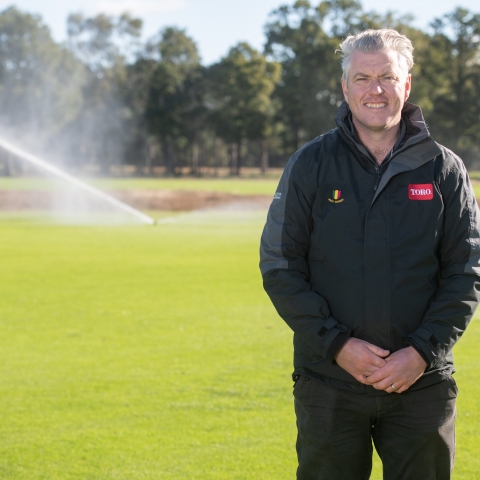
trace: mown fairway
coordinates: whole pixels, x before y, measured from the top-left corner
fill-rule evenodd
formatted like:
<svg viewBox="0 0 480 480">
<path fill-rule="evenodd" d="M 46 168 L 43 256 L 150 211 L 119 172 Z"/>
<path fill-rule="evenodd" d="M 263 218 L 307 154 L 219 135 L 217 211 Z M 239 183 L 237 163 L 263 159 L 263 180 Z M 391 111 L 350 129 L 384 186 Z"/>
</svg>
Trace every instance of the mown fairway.
<svg viewBox="0 0 480 480">
<path fill-rule="evenodd" d="M 16 480 L 123 479 L 254 479 L 289 480 L 295 478 L 295 430 L 291 391 L 291 332 L 277 316 L 262 289 L 258 267 L 258 241 L 264 218 L 264 212 L 180 215 L 179 222 L 150 227 L 72 227 L 48 225 L 12 215 L 0 217 L 1 266 L 0 334 L 0 478 Z M 457 381 L 460 387 L 456 479 L 473 480 L 480 470 L 479 356 L 480 326 L 475 321 L 457 348 Z M 378 461 L 372 479 L 381 479 Z"/>
</svg>

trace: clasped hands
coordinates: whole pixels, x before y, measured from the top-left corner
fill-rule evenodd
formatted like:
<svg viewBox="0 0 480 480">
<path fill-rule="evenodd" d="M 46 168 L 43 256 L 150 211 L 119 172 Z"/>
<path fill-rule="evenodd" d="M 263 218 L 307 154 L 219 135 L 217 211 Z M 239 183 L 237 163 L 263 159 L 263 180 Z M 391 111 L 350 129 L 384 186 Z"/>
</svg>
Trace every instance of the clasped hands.
<svg viewBox="0 0 480 480">
<path fill-rule="evenodd" d="M 424 372 L 427 364 L 416 350 L 412 347 L 407 347 L 390 354 L 390 352 L 360 339 L 349 338 L 335 357 L 337 364 L 349 373 L 362 384 L 373 386 L 376 390 L 383 390 L 389 393 L 401 393 L 407 390 Z"/>
</svg>

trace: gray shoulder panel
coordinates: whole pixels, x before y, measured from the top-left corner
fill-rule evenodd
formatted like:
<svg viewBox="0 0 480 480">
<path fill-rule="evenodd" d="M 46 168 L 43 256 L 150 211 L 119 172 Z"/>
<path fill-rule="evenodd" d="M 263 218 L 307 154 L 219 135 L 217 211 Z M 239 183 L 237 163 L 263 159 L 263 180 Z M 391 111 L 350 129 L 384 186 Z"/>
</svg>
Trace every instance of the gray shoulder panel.
<svg viewBox="0 0 480 480">
<path fill-rule="evenodd" d="M 467 201 L 467 205 L 470 222 L 470 228 L 468 242 L 471 249 L 469 259 L 465 265 L 464 272 L 477 275 L 480 275 L 480 212 L 470 180 L 464 164 L 459 158 L 457 161 L 461 163 L 462 172 L 465 177 L 465 186 Z"/>
<path fill-rule="evenodd" d="M 324 134 L 309 142 L 292 155 L 286 165 L 268 212 L 267 219 L 261 238 L 260 253 L 260 268 L 262 275 L 271 270 L 276 269 L 288 269 L 288 260 L 283 256 L 282 249 L 282 236 L 285 219 L 285 215 L 286 201 L 289 189 L 289 184 L 292 171 L 302 153 L 307 147 L 320 141 Z M 332 133 L 337 129 L 335 129 L 326 133 L 325 135 Z"/>
<path fill-rule="evenodd" d="M 463 269 L 464 273 L 476 275 L 480 275 L 480 213 L 473 188 L 471 183 L 465 166 L 462 160 L 453 152 L 442 145 L 438 144 L 445 158 L 450 157 L 463 178 L 463 188 L 465 189 L 466 203 L 466 207 L 468 211 L 469 219 L 469 233 L 467 241 L 470 246 L 470 253 L 469 258 Z"/>
</svg>

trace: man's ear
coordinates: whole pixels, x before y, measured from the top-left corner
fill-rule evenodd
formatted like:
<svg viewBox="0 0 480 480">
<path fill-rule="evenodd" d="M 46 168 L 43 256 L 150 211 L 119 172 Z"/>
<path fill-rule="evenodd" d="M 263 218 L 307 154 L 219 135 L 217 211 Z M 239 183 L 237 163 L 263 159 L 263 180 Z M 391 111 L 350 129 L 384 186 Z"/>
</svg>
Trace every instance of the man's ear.
<svg viewBox="0 0 480 480">
<path fill-rule="evenodd" d="M 405 96 L 404 101 L 408 101 L 407 100 L 409 97 L 411 90 L 412 79 L 411 74 L 408 74 L 405 85 Z"/>
<path fill-rule="evenodd" d="M 342 85 L 342 89 L 345 101 L 348 103 L 348 89 L 345 81 L 342 77 L 341 83 Z"/>
</svg>

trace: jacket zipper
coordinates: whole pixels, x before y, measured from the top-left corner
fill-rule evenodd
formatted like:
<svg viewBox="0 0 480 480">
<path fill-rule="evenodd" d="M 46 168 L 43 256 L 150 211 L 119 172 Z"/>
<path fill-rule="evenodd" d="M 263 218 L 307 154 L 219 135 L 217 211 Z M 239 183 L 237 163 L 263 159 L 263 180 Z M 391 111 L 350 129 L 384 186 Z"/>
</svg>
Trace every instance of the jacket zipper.
<svg viewBox="0 0 480 480">
<path fill-rule="evenodd" d="M 381 172 L 379 167 L 376 167 L 377 175 L 376 183 L 375 183 L 374 187 L 374 191 L 376 191 L 380 182 L 381 178 Z"/>
<path fill-rule="evenodd" d="M 379 167 L 376 163 L 375 165 L 377 176 L 376 182 L 374 187 L 374 191 L 376 191 L 380 182 L 381 178 L 381 172 L 383 165 L 387 164 L 392 158 L 395 152 L 393 147 L 387 159 L 386 157 L 385 159 Z"/>
</svg>

